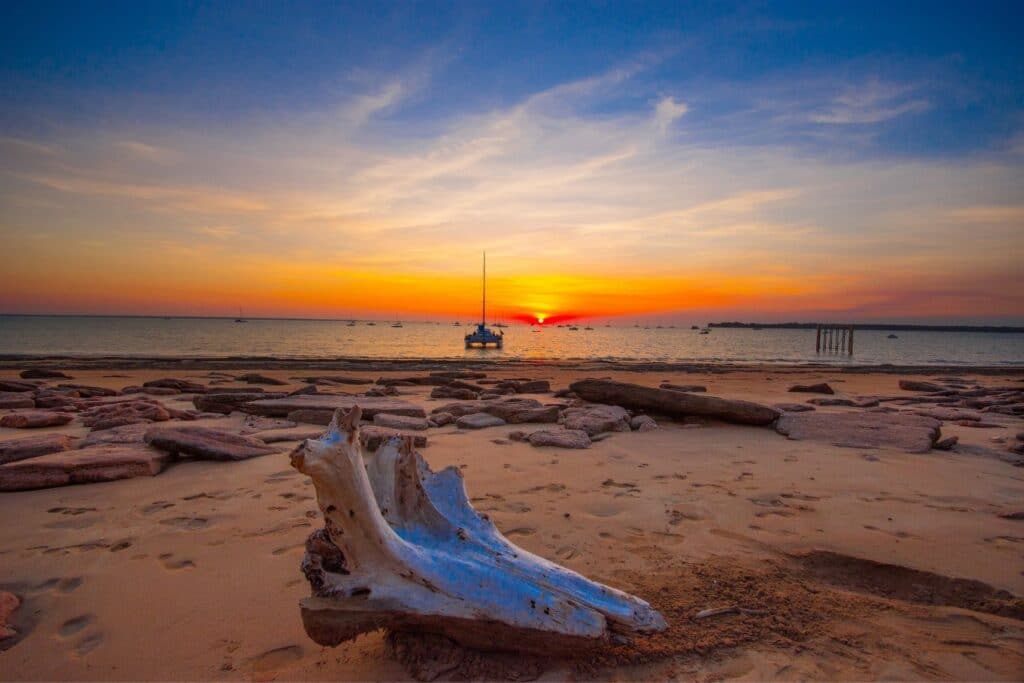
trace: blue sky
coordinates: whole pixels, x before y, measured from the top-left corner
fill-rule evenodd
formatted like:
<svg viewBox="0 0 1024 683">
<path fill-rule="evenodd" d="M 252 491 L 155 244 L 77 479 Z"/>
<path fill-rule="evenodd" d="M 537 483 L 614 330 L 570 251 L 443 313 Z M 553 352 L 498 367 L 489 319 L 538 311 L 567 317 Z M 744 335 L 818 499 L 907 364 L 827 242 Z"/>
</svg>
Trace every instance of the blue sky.
<svg viewBox="0 0 1024 683">
<path fill-rule="evenodd" d="M 138 116 L 225 122 L 301 107 L 314 109 L 370 85 L 382 74 L 417 73 L 428 82 L 390 117 L 419 125 L 446 116 L 507 106 L 529 94 L 634 62 L 645 63 L 644 72 L 614 97 L 593 104 L 593 114 L 644 107 L 655 93 L 691 98 L 694 124 L 708 137 L 740 133 L 752 144 L 789 140 L 813 146 L 822 132 L 853 116 L 851 125 L 883 123 L 855 152 L 948 155 L 996 148 L 1020 128 L 1024 91 L 1024 44 L 1016 35 L 1024 17 L 1021 3 L 748 3 L 726 8 L 724 3 L 172 3 L 32 3 L 4 5 L 1 80 L 7 126 L 28 127 L 65 122 L 68 114 L 92 121 Z M 877 100 L 829 113 L 827 101 L 875 81 Z M 785 113 L 821 108 L 819 119 L 786 120 Z"/>
<path fill-rule="evenodd" d="M 682 270 L 711 278 L 740 273 L 759 279 L 733 289 L 766 293 L 744 299 L 704 296 L 727 312 L 822 313 L 822 301 L 800 296 L 786 282 L 803 281 L 849 303 L 847 316 L 899 317 L 934 299 L 919 315 L 963 317 L 970 308 L 985 318 L 1024 319 L 1024 302 L 1004 287 L 1020 283 L 1024 139 L 1024 43 L 1017 35 L 1024 13 L 1021 3 L 331 3 L 37 3 L 5 4 L 0 11 L 0 234 L 45 268 L 115 242 L 119 253 L 86 257 L 82 267 L 129 277 L 132 263 L 151 263 L 170 249 L 211 261 L 230 250 L 256 269 L 275 257 L 308 264 L 325 254 L 347 259 L 361 273 L 384 268 L 461 273 L 461 257 L 488 247 L 499 264 L 530 260 L 526 272 L 589 275 L 614 269 L 674 278 Z M 68 303 L 32 290 L 26 279 L 19 294 L 39 309 L 135 310 L 103 295 Z M 55 237 L 67 251 L 47 254 L 37 243 Z M 686 309 L 687 296 L 665 301 L 665 310 Z M 28 274 L 7 263 L 9 278 Z"/>
</svg>

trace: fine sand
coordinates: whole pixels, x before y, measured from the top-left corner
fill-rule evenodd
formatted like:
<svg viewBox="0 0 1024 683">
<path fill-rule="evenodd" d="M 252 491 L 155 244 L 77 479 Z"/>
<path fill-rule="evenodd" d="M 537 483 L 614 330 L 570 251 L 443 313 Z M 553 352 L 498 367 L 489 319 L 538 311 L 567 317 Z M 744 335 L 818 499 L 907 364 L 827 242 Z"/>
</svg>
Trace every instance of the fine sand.
<svg viewBox="0 0 1024 683">
<path fill-rule="evenodd" d="M 787 439 L 770 428 L 662 419 L 654 432 L 617 433 L 585 450 L 541 448 L 505 440 L 516 425 L 461 432 L 452 425 L 430 430 L 423 454 L 435 471 L 452 464 L 462 469 L 473 504 L 521 547 L 644 598 L 663 612 L 669 631 L 567 662 L 466 655 L 465 667 L 445 676 L 563 679 L 929 679 L 1016 680 L 1024 675 L 1024 584 L 1024 471 L 999 458 L 1007 449 L 992 440 L 1024 431 L 1024 419 L 993 414 L 1001 428 L 975 429 L 944 423 L 942 433 L 961 437 L 954 451 L 913 454 L 887 449 L 862 450 Z M 289 467 L 287 454 L 298 442 L 280 442 L 280 453 L 240 462 L 180 462 L 155 477 L 0 494 L 0 586 L 24 601 L 12 620 L 20 636 L 0 642 L 0 679 L 392 680 L 408 677 L 378 632 L 332 649 L 319 647 L 304 634 L 297 604 L 310 590 L 299 569 L 305 537 L 322 523 L 310 481 Z M 734 372 L 675 372 L 524 364 L 487 370 L 489 376 L 549 379 L 554 389 L 589 375 L 657 386 L 661 381 L 706 385 L 710 395 L 764 402 L 802 402 L 814 395 L 787 393 L 790 384 L 828 381 L 840 395 L 895 394 L 900 377 L 928 379 L 951 371 L 917 375 L 815 368 L 747 368 Z M 68 370 L 75 382 L 117 388 L 168 375 L 207 383 L 209 369 L 112 369 L 93 362 L 88 369 Z M 291 377 L 317 374 L 317 370 L 276 369 L 271 363 L 243 368 L 289 381 L 286 391 L 304 386 Z M 403 397 L 429 409 L 447 401 L 429 399 L 430 387 L 401 387 Z M 757 611 L 693 621 L 699 610 L 733 605 Z M 1021 384 L 1022 374 L 966 375 L 985 384 Z M 170 407 L 191 408 L 190 396 L 157 397 Z M 241 426 L 238 413 L 198 424 Z M 75 422 L 46 430 L 85 435 L 87 429 Z M 0 377 L 17 378 L 18 364 L 8 361 Z M 0 440 L 23 436 L 22 430 L 0 429 Z M 403 368 L 369 376 L 424 374 Z"/>
</svg>

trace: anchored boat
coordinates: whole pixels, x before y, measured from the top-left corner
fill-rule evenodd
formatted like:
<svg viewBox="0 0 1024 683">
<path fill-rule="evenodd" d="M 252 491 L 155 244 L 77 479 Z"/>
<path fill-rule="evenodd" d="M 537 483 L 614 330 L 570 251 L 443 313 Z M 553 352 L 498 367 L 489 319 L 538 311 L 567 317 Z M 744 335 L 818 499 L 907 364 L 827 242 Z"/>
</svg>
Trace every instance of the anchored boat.
<svg viewBox="0 0 1024 683">
<path fill-rule="evenodd" d="M 465 348 L 469 349 L 474 347 L 485 348 L 489 346 L 499 349 L 503 349 L 503 330 L 496 333 L 486 327 L 486 254 L 484 251 L 483 260 L 482 299 L 482 305 L 481 322 L 477 324 L 475 331 L 465 335 Z"/>
</svg>

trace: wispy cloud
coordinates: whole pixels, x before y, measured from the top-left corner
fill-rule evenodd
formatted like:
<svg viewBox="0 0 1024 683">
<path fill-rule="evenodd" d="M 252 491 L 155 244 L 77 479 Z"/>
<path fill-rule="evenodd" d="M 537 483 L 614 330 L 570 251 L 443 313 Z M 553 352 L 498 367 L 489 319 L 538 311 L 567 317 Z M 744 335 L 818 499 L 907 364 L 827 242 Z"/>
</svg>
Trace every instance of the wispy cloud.
<svg viewBox="0 0 1024 683">
<path fill-rule="evenodd" d="M 930 105 L 927 99 L 919 97 L 911 87 L 871 80 L 861 85 L 850 88 L 835 97 L 829 104 L 818 110 L 811 113 L 809 118 L 812 123 L 838 125 L 855 125 L 879 123 L 908 114 L 922 112 L 928 109 Z"/>
<path fill-rule="evenodd" d="M 951 281 L 985 282 L 984 273 L 1005 272 L 1024 256 L 1024 245 L 1005 236 L 1021 222 L 1024 179 L 1019 158 L 855 160 L 810 155 L 796 146 L 702 137 L 700 97 L 646 96 L 633 107 L 608 106 L 648 68 L 639 62 L 526 95 L 518 101 L 482 111 L 454 111 L 426 125 L 392 121 L 418 89 L 415 79 L 383 78 L 324 109 L 283 114 L 215 131 L 165 124 L 64 132 L 48 140 L 15 142 L 23 152 L 0 163 L 0 201 L 7 207 L 0 224 L 5 243 L 39 260 L 79 250 L 114 274 L 127 263 L 151 264 L 160 277 L 176 277 L 160 265 L 161 256 L 179 247 L 197 266 L 223 270 L 228 253 L 233 271 L 208 287 L 240 288 L 257 276 L 299 297 L 303 287 L 333 290 L 350 273 L 360 273 L 362 285 L 386 287 L 387 277 L 473 277 L 478 250 L 488 248 L 497 274 L 523 278 L 505 291 L 543 300 L 540 290 L 556 282 L 565 300 L 576 295 L 564 278 L 596 283 L 596 276 L 666 282 L 645 293 L 645 306 L 686 307 L 703 281 L 716 292 L 704 302 L 809 310 L 833 298 L 870 307 L 875 283 L 914 291 L 923 274 L 947 273 Z M 800 117 L 825 127 L 882 122 L 929 106 L 914 88 L 869 82 L 813 101 L 801 100 Z M 62 233 L 48 256 L 29 237 L 40 224 Z M 439 289 L 425 289 L 421 307 L 448 305 Z M 84 243 L 100 235 L 107 251 Z M 608 296 L 608 282 L 587 290 Z M 353 303 L 361 294 L 341 287 Z M 340 296 L 320 305 L 343 306 Z M 15 195 L 36 202 L 14 204 Z M 111 143 L 125 154 L 109 155 Z"/>
</svg>

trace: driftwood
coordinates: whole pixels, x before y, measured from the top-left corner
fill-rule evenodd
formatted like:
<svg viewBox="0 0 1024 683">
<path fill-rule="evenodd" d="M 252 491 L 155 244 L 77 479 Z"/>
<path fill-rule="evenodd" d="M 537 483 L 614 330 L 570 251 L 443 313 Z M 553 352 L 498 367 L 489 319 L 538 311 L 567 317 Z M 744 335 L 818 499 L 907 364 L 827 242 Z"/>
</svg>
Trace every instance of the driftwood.
<svg viewBox="0 0 1024 683">
<path fill-rule="evenodd" d="M 770 407 L 747 401 L 724 399 L 712 396 L 696 395 L 673 390 L 655 388 L 609 380 L 587 379 L 570 384 L 570 390 L 586 401 L 609 404 L 672 416 L 704 416 L 742 424 L 768 425 L 779 416 L 779 412 Z"/>
<path fill-rule="evenodd" d="M 302 568 L 312 587 L 312 597 L 301 600 L 301 614 L 307 634 L 318 644 L 332 646 L 377 629 L 440 634 L 470 648 L 551 654 L 571 652 L 583 647 L 610 643 L 612 636 L 665 629 L 665 620 L 643 600 L 603 585 L 512 545 L 485 516 L 478 514 L 469 503 L 459 469 L 450 467 L 434 474 L 409 439 L 389 439 L 375 453 L 363 454 L 358 425 L 361 412 L 358 406 L 345 415 L 339 410 L 323 438 L 307 441 L 292 452 L 292 465 L 312 478 L 326 526 L 309 536 Z"/>
</svg>

